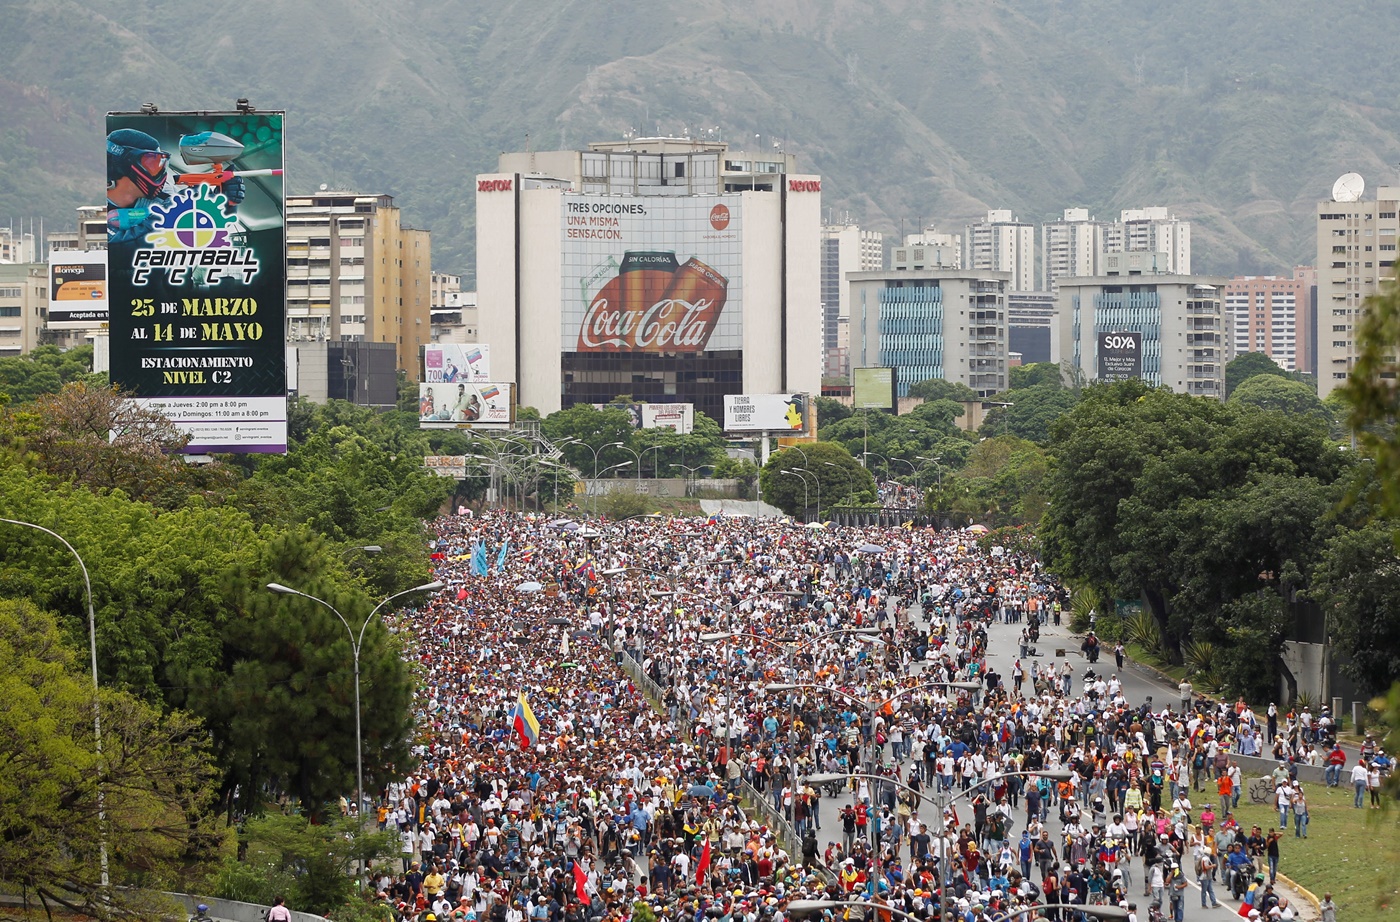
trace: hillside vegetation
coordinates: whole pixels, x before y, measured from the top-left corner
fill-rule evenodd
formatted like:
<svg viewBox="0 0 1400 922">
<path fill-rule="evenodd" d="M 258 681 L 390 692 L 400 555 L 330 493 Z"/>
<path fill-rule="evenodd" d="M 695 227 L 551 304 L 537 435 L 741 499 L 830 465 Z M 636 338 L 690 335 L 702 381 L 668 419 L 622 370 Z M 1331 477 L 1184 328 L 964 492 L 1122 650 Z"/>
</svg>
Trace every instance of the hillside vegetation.
<svg viewBox="0 0 1400 922">
<path fill-rule="evenodd" d="M 1196 271 L 1277 272 L 1314 259 L 1312 209 L 1339 173 L 1357 169 L 1374 186 L 1392 182 L 1400 145 L 1392 39 L 1400 30 L 1400 5 L 1374 0 L 1338 5 L 1296 0 L 1152 3 L 1141 0 L 1018 0 L 1014 3 L 881 0 L 692 0 L 682 3 L 441 0 L 319 0 L 315 3 L 248 0 L 235 6 L 155 0 L 6 0 L 0 52 L 8 66 L 0 80 L 0 216 L 41 215 L 53 226 L 71 227 L 73 206 L 100 201 L 102 113 L 153 102 L 166 109 L 227 107 L 240 95 L 260 106 L 287 108 L 289 189 L 306 193 L 319 185 L 395 194 L 409 222 L 433 230 L 436 269 L 474 273 L 474 173 L 491 170 L 501 150 L 548 149 L 619 137 L 624 130 L 695 135 L 714 128 L 737 146 L 780 144 L 824 178 L 824 205 L 880 230 L 914 229 L 920 218 L 951 230 L 990 207 L 1010 207 L 1024 220 L 1045 220 L 1077 204 L 1106 219 L 1122 208 L 1162 203 L 1195 222 Z"/>
</svg>

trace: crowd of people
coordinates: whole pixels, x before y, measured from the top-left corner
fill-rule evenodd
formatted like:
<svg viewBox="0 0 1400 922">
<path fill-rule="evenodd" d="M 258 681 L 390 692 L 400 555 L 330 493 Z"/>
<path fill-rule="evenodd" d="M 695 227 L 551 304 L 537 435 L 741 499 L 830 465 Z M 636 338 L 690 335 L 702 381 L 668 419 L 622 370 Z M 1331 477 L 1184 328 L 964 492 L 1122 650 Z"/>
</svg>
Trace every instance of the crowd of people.
<svg viewBox="0 0 1400 922">
<path fill-rule="evenodd" d="M 571 922 L 669 919 L 784 922 L 794 900 L 867 900 L 883 922 L 897 909 L 921 919 L 1077 919 L 1086 906 L 1119 904 L 1141 922 L 1183 918 L 1188 884 L 1199 886 L 1202 906 L 1217 904 L 1215 884 L 1246 899 L 1249 916 L 1291 919 L 1293 908 L 1272 890 L 1280 834 L 1241 829 L 1233 817 L 1241 782 L 1230 748 L 1253 727 L 1248 709 L 1192 701 L 1178 709 L 1128 700 L 1116 674 L 1078 676 L 1033 664 L 1002 675 L 988 657 L 990 624 L 1056 622 L 1069 597 L 1031 558 L 982 547 L 971 533 L 903 528 L 824 528 L 738 517 L 579 522 L 493 511 L 435 521 L 434 565 L 446 589 L 396 622 L 421 677 L 419 769 L 384 791 L 378 821 L 401 835 L 401 862 L 380 869 L 376 889 L 401 919 Z M 858 919 L 860 907 L 818 910 L 825 918 Z M 1190 800 L 1209 783 L 1217 797 Z"/>
</svg>

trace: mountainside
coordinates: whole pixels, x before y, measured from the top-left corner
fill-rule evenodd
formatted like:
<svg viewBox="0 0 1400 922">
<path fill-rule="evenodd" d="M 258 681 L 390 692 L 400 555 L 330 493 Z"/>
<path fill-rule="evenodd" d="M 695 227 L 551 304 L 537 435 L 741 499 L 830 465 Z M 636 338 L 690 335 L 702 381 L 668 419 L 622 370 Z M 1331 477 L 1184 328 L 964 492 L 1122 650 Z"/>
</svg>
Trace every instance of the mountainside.
<svg viewBox="0 0 1400 922">
<path fill-rule="evenodd" d="M 876 230 L 913 231 L 920 220 L 954 231 L 989 208 L 1012 208 L 1021 220 L 1044 221 L 1077 204 L 1106 220 L 1123 208 L 1163 204 L 1192 222 L 1197 272 L 1279 272 L 1314 259 L 1313 208 L 1341 172 L 1361 171 L 1370 187 L 1394 183 L 1400 148 L 1393 38 L 1400 33 L 1400 4 L 1379 0 L 1323 5 L 1303 0 L 1177 0 L 962 0 L 691 0 L 685 3 L 438 0 L 213 3 L 165 0 L 0 0 L 0 57 L 7 61 L 0 88 L 0 219 L 42 215 L 51 227 L 72 227 L 74 206 L 101 202 L 103 113 L 154 102 L 164 109 L 228 108 L 241 95 L 261 107 L 287 109 L 289 190 L 308 193 L 319 185 L 394 194 L 409 223 L 433 230 L 434 268 L 474 277 L 474 174 L 493 170 L 500 151 L 581 146 L 634 130 L 646 135 L 714 130 L 737 147 L 781 145 L 823 178 L 824 205 Z"/>
</svg>

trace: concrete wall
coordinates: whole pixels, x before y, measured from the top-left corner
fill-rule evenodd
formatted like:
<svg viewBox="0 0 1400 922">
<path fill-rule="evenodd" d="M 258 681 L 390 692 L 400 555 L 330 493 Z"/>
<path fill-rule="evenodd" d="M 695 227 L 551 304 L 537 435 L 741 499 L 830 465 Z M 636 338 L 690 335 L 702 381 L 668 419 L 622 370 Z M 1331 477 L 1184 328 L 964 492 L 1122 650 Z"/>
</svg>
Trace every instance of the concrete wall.
<svg viewBox="0 0 1400 922">
<path fill-rule="evenodd" d="M 202 902 L 209 907 L 209 915 L 217 922 L 264 922 L 268 906 L 187 894 L 166 892 L 161 894 L 173 901 L 172 906 L 177 904 L 184 906 L 184 914 L 177 916 L 172 914 L 170 918 L 182 921 L 194 915 L 195 907 Z M 290 914 L 293 922 L 326 922 L 325 917 L 304 912 L 292 910 Z M 20 907 L 24 905 L 23 897 L 0 893 L 0 906 Z M 42 905 L 36 897 L 31 897 L 29 905 L 36 908 Z"/>
<path fill-rule="evenodd" d="M 596 495 L 601 496 L 616 492 L 635 493 L 654 496 L 675 497 L 684 497 L 688 495 L 686 478 L 671 478 L 655 479 L 601 478 L 596 480 L 588 479 L 582 481 L 585 495 L 591 496 Z M 693 481 L 695 488 L 722 492 L 728 496 L 738 497 L 738 481 L 731 479 L 706 479 Z"/>
</svg>

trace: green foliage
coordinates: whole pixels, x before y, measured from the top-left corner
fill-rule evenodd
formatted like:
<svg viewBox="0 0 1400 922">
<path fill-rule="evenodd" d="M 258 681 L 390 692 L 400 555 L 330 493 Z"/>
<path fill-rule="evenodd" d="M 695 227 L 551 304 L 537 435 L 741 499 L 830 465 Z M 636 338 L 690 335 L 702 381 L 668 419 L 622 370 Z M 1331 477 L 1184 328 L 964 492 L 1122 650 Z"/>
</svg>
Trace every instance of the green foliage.
<svg viewBox="0 0 1400 922">
<path fill-rule="evenodd" d="M 1381 486 L 1380 504 L 1383 514 L 1391 518 L 1400 518 L 1400 380 L 1396 377 L 1400 368 L 1400 287 L 1391 282 L 1380 294 L 1368 298 L 1356 331 L 1357 357 L 1347 382 L 1340 390 L 1349 408 L 1348 423 L 1366 454 L 1374 459 L 1377 480 Z"/>
<path fill-rule="evenodd" d="M 928 401 L 949 400 L 956 402 L 971 402 L 979 399 L 976 392 L 961 382 L 952 382 L 941 379 L 928 379 L 910 385 L 908 394 L 912 397 L 921 397 Z"/>
<path fill-rule="evenodd" d="M 839 421 L 822 425 L 818 433 L 821 442 L 837 442 L 853 457 L 860 458 L 868 451 L 867 466 L 873 471 L 878 471 L 882 479 L 902 478 L 913 484 L 917 467 L 923 463 L 919 457 L 937 457 L 936 448 L 948 439 L 960 437 L 954 421 L 963 409 L 954 403 L 941 399 L 927 402 L 905 415 L 899 416 L 886 412 L 864 410 Z"/>
<path fill-rule="evenodd" d="M 799 514 L 803 507 L 804 498 L 814 509 L 819 501 L 823 508 L 837 505 L 872 502 L 876 497 L 874 479 L 841 444 L 822 441 L 816 443 L 785 449 L 772 455 L 759 474 L 763 500 L 793 515 Z"/>
<path fill-rule="evenodd" d="M 726 456 L 718 460 L 713 466 L 712 477 L 719 479 L 735 479 L 739 481 L 739 499 L 754 499 L 756 485 L 758 480 L 759 470 L 755 462 L 746 458 L 730 458 Z"/>
<path fill-rule="evenodd" d="M 625 489 L 618 489 L 610 492 L 599 500 L 599 511 L 614 520 L 644 515 L 654 511 L 654 503 L 650 496 Z"/>
<path fill-rule="evenodd" d="M 614 443 L 629 446 L 634 433 L 629 413 L 620 408 L 595 409 L 591 404 L 577 404 L 567 409 L 551 414 L 542 421 L 541 430 L 546 437 L 559 446 L 569 464 L 587 477 L 598 475 L 611 466 L 630 460 L 635 464 L 636 460 L 632 454 Z"/>
<path fill-rule="evenodd" d="M 270 905 L 277 896 L 285 896 L 290 907 L 321 915 L 358 901 L 351 869 L 359 862 L 370 862 L 391 856 L 396 846 L 396 832 L 367 831 L 355 819 L 339 817 L 314 825 L 303 816 L 270 814 L 249 820 L 239 837 L 247 846 L 245 859 L 228 858 L 214 878 L 213 891 L 220 898 Z M 336 913 L 336 920 L 364 917 Z"/>
<path fill-rule="evenodd" d="M 1009 369 L 1009 384 L 1011 390 L 1021 390 L 1044 385 L 1059 388 L 1063 387 L 1060 365 L 1050 362 L 1042 362 L 1013 367 Z"/>
<path fill-rule="evenodd" d="M 832 398 L 818 396 L 813 398 L 817 413 L 818 427 L 833 423 L 838 422 L 851 416 L 854 411 L 850 406 Z"/>
<path fill-rule="evenodd" d="M 97 387 L 105 386 L 105 375 L 92 375 L 93 347 L 84 345 L 65 352 L 53 345 L 41 345 L 25 355 L 0 357 L 0 395 L 7 395 L 11 404 L 26 404 L 42 396 L 56 394 L 67 384 L 81 382 Z M 0 398 L 0 406 L 7 402 Z"/>
<path fill-rule="evenodd" d="M 103 733 L 102 755 L 98 754 L 94 731 L 94 690 L 73 645 L 66 643 L 55 618 L 26 601 L 0 600 L 0 803 L 0 881 L 8 890 L 44 893 L 48 899 L 88 908 L 101 918 L 126 906 L 134 896 L 122 888 L 132 884 L 156 888 L 173 885 L 183 870 L 198 869 L 211 860 L 218 840 L 208 815 L 214 774 L 200 723 L 181 713 L 164 714 L 130 695 L 104 687 L 99 700 Z M 97 910 L 101 880 L 99 843 L 104 839 L 111 858 L 113 908 Z"/>
<path fill-rule="evenodd" d="M 1045 511 L 1046 497 L 1043 485 L 1049 468 L 1046 453 L 1034 443 L 1012 436 L 985 439 L 973 446 L 961 471 L 943 477 L 942 489 L 929 490 L 927 502 L 931 512 L 954 513 L 956 518 L 966 517 L 992 524 L 1026 524 L 1038 522 Z"/>
<path fill-rule="evenodd" d="M 1357 530 L 1340 532 L 1326 543 L 1309 594 L 1322 605 L 1326 613 L 1329 639 L 1344 662 L 1342 670 L 1356 682 L 1364 695 L 1380 694 L 1400 680 L 1400 569 L 1396 559 L 1394 543 L 1396 524 L 1392 519 L 1373 522 Z"/>
<path fill-rule="evenodd" d="M 1292 415 L 1316 418 L 1330 425 L 1331 419 L 1327 409 L 1317 395 L 1315 386 L 1270 374 L 1257 374 L 1240 383 L 1234 390 L 1229 399 L 1233 402 Z"/>
<path fill-rule="evenodd" d="M 1241 354 L 1226 364 L 1226 397 L 1231 397 L 1237 388 L 1246 381 L 1257 376 L 1272 376 L 1288 379 L 1288 373 L 1274 362 L 1271 358 L 1262 353 L 1251 352 Z"/>
<path fill-rule="evenodd" d="M 1048 441 L 1050 425 L 1075 406 L 1079 398 L 1074 391 L 1064 388 L 1058 381 L 1058 366 L 1046 362 L 1027 367 L 1052 370 L 1056 376 L 1053 381 L 1031 385 L 1021 389 L 1013 389 L 997 396 L 994 400 L 1011 405 L 993 408 L 986 413 L 981 429 L 982 436 L 1009 435 L 1040 443 Z"/>
<path fill-rule="evenodd" d="M 1049 565 L 1067 579 L 1109 590 L 1117 597 L 1140 596 L 1159 626 L 1162 655 L 1179 664 L 1183 638 L 1224 642 L 1233 628 L 1225 606 L 1266 587 L 1285 594 L 1304 584 L 1312 560 L 1335 521 L 1327 514 L 1343 493 L 1348 454 L 1336 450 L 1318 419 L 1286 415 L 1233 402 L 1224 405 L 1150 388 L 1136 381 L 1088 388 L 1080 404 L 1052 427 L 1052 470 L 1046 481 L 1049 506 L 1043 530 Z M 1265 673 L 1277 676 L 1280 668 L 1270 627 L 1255 618 L 1255 673 L 1239 658 L 1222 661 L 1222 679 L 1238 687 L 1260 688 Z"/>
<path fill-rule="evenodd" d="M 1218 661 L 1218 676 L 1228 694 L 1242 696 L 1248 701 L 1270 700 L 1275 694 L 1278 685 L 1280 656 L 1291 621 L 1280 596 L 1275 591 L 1265 590 L 1232 600 L 1221 606 L 1219 618 L 1225 629 L 1214 661 Z"/>
</svg>

